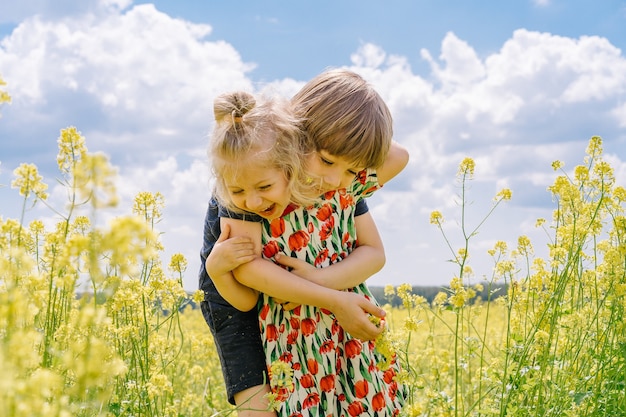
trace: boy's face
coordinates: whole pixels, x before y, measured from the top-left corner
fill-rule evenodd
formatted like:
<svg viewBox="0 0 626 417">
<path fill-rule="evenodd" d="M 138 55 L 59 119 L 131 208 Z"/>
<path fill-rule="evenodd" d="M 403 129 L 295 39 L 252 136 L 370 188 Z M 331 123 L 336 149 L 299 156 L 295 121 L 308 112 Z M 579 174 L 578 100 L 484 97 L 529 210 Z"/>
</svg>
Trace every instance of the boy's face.
<svg viewBox="0 0 626 417">
<path fill-rule="evenodd" d="M 348 187 L 355 178 L 357 173 L 365 168 L 355 164 L 342 157 L 333 155 L 324 150 L 320 150 L 313 153 L 309 158 L 307 166 L 310 173 L 320 178 L 320 193 L 324 193 L 329 191 Z"/>
<path fill-rule="evenodd" d="M 224 176 L 224 181 L 229 195 L 234 205 L 240 209 L 256 214 L 266 219 L 270 220 L 280 217 L 290 202 L 290 195 L 287 178 L 281 170 L 269 167 L 262 161 L 253 158 L 240 162 L 236 169 Z"/>
</svg>

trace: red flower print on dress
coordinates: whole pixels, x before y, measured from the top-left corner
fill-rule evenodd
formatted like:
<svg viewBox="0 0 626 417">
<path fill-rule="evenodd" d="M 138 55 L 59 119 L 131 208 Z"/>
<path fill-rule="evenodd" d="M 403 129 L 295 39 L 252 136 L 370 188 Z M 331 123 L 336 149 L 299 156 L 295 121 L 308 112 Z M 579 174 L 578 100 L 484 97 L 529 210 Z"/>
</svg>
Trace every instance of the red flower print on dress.
<svg viewBox="0 0 626 417">
<path fill-rule="evenodd" d="M 307 246 L 309 242 L 310 238 L 309 234 L 303 230 L 298 230 L 291 235 L 288 240 L 289 247 L 291 251 L 298 251 Z"/>
<path fill-rule="evenodd" d="M 265 332 L 267 336 L 267 340 L 270 341 L 276 341 L 278 337 L 278 330 L 275 325 L 271 324 L 268 324 L 265 330 Z"/>
<path fill-rule="evenodd" d="M 366 412 L 365 408 L 361 402 L 357 401 L 355 401 L 348 406 L 348 413 L 353 417 L 357 416 Z"/>
<path fill-rule="evenodd" d="M 385 406 L 385 401 L 384 394 L 381 392 L 377 392 L 372 399 L 372 406 L 375 411 L 381 411 Z"/>
<path fill-rule="evenodd" d="M 334 229 L 335 226 L 334 217 L 330 217 L 327 221 L 323 223 L 320 227 L 319 235 L 321 240 L 324 241 L 328 239 L 328 238 L 332 236 Z"/>
<path fill-rule="evenodd" d="M 353 358 L 361 354 L 362 350 L 362 343 L 360 340 L 356 339 L 349 339 L 345 344 L 345 351 L 346 355 L 350 358 Z"/>
<path fill-rule="evenodd" d="M 319 365 L 316 359 L 312 358 L 308 358 L 310 359 L 307 359 L 307 368 L 310 373 L 314 375 L 318 373 L 319 367 Z"/>
<path fill-rule="evenodd" d="M 367 178 L 367 170 L 363 170 L 359 172 L 358 172 L 356 177 L 357 181 L 359 181 L 363 186 L 366 182 Z"/>
<path fill-rule="evenodd" d="M 328 254 L 329 252 L 328 248 L 324 248 L 318 255 L 315 260 L 314 263 L 315 266 L 319 266 L 320 265 L 328 258 Z"/>
<path fill-rule="evenodd" d="M 329 191 L 324 194 L 324 198 L 325 200 L 329 200 L 332 199 L 336 191 L 337 190 L 332 190 L 330 191 Z"/>
<path fill-rule="evenodd" d="M 333 212 L 332 206 L 328 203 L 326 203 L 318 209 L 315 215 L 320 221 L 325 221 L 332 216 Z"/>
<path fill-rule="evenodd" d="M 293 345 L 297 344 L 298 340 L 299 333 L 298 330 L 294 330 L 290 331 L 287 337 L 287 344 L 289 345 Z"/>
<path fill-rule="evenodd" d="M 315 382 L 313 376 L 310 374 L 304 374 L 300 379 L 300 386 L 304 388 L 310 388 L 314 386 Z"/>
<path fill-rule="evenodd" d="M 344 194 L 340 195 L 340 205 L 342 210 L 344 210 L 348 207 L 354 204 L 354 199 L 352 195 L 350 194 Z"/>
<path fill-rule="evenodd" d="M 320 400 L 319 395 L 318 393 L 311 393 L 307 395 L 302 404 L 303 409 L 308 409 L 315 406 L 319 404 Z"/>
<path fill-rule="evenodd" d="M 270 241 L 264 245 L 263 249 L 263 253 L 264 257 L 268 258 L 272 258 L 278 253 L 281 251 L 280 245 L 275 241 Z"/>
<path fill-rule="evenodd" d="M 306 318 L 301 321 L 301 326 L 302 334 L 305 336 L 309 336 L 315 333 L 316 325 L 317 324 L 315 320 L 311 318 Z"/>
<path fill-rule="evenodd" d="M 365 380 L 358 380 L 354 385 L 355 394 L 357 398 L 365 398 L 367 395 L 369 391 L 369 383 Z"/>
<path fill-rule="evenodd" d="M 285 231 L 285 222 L 283 218 L 277 218 L 273 220 L 272 220 L 270 224 L 270 229 L 272 237 L 276 238 L 281 236 Z"/>
<path fill-rule="evenodd" d="M 328 353 L 334 350 L 335 349 L 334 342 L 333 340 L 325 340 L 320 347 L 320 353 L 325 354 L 323 353 Z"/>
<path fill-rule="evenodd" d="M 373 186 L 364 191 L 363 195 L 366 195 L 371 194 L 379 188 L 379 186 Z"/>
<path fill-rule="evenodd" d="M 392 400 L 396 398 L 399 387 L 398 388 L 398 383 L 395 381 L 390 384 L 389 383 L 388 392 L 389 396 Z"/>
<path fill-rule="evenodd" d="M 334 373 L 329 375 L 325 375 L 320 381 L 320 388 L 325 392 L 331 392 L 335 387 L 335 377 Z"/>
<path fill-rule="evenodd" d="M 388 368 L 383 374 L 383 378 L 385 382 L 385 383 L 389 384 L 394 381 L 395 375 L 395 370 L 392 368 Z"/>
<path fill-rule="evenodd" d="M 260 311 L 259 312 L 259 316 L 261 320 L 265 320 L 266 319 L 269 312 L 270 307 L 269 304 L 264 304 Z"/>
<path fill-rule="evenodd" d="M 289 394 L 289 392 L 287 388 L 283 387 L 282 388 L 276 389 L 274 387 L 273 391 L 275 392 L 276 396 L 276 400 L 280 402 L 284 401 L 288 398 Z"/>
<path fill-rule="evenodd" d="M 292 317 L 289 319 L 291 328 L 296 330 L 300 328 L 300 319 L 296 317 Z"/>
</svg>

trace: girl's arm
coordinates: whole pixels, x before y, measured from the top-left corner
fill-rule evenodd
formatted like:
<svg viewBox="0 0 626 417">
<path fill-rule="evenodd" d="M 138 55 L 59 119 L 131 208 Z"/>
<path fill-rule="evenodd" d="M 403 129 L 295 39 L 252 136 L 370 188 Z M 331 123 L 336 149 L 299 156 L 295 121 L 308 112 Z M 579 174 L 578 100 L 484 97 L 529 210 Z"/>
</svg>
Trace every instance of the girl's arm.
<svg viewBox="0 0 626 417">
<path fill-rule="evenodd" d="M 251 237 L 255 244 L 255 251 L 259 256 L 253 260 L 243 264 L 233 270 L 234 278 L 243 285 L 264 293 L 276 298 L 307 305 L 311 305 L 332 311 L 344 329 L 355 337 L 365 340 L 372 340 L 382 331 L 382 327 L 377 326 L 370 322 L 369 314 L 382 318 L 385 314 L 384 310 L 370 302 L 363 296 L 355 293 L 333 290 L 298 277 L 270 261 L 260 258 L 261 249 L 260 224 L 224 218 L 230 225 L 231 235 Z M 260 228 L 257 230 L 253 229 L 255 224 Z M 258 239 L 254 236 L 258 233 Z"/>
<path fill-rule="evenodd" d="M 393 140 L 387 157 L 382 166 L 376 169 L 378 181 L 381 186 L 393 178 L 404 169 L 409 160 L 409 155 L 408 150 Z"/>
<path fill-rule="evenodd" d="M 291 272 L 303 278 L 329 288 L 340 290 L 356 287 L 374 274 L 380 271 L 385 263 L 385 254 L 383 244 L 374 221 L 370 213 L 366 212 L 355 217 L 355 226 L 357 231 L 358 245 L 347 258 L 326 267 L 318 268 L 304 261 L 281 254 L 275 255 L 275 260 L 280 264 L 291 268 Z"/>
<path fill-rule="evenodd" d="M 255 290 L 249 287 L 243 285 L 234 279 L 231 271 L 242 264 L 251 261 L 256 257 L 253 240 L 249 237 L 241 236 L 229 238 L 230 232 L 230 227 L 229 223 L 220 218 L 221 233 L 205 262 L 205 266 L 207 273 L 211 278 L 217 290 L 223 298 L 236 308 L 242 311 L 248 311 L 255 307 L 257 303 L 259 293 Z"/>
</svg>

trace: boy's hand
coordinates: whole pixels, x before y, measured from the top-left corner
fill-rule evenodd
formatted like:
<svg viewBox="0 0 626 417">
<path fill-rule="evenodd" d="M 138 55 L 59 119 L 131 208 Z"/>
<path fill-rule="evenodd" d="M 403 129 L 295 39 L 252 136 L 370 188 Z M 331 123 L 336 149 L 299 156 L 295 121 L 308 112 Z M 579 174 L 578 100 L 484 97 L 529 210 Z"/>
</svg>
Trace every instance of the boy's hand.
<svg viewBox="0 0 626 417">
<path fill-rule="evenodd" d="M 225 223 L 220 235 L 206 261 L 206 269 L 209 276 L 213 278 L 217 278 L 231 271 L 241 265 L 255 259 L 254 248 L 252 240 L 246 237 L 241 236 L 229 238 L 230 230 L 230 226 Z"/>
<path fill-rule="evenodd" d="M 320 274 L 321 270 L 310 264 L 305 261 L 278 253 L 274 257 L 275 260 L 279 265 L 290 268 L 288 270 L 298 276 L 307 280 L 315 283 L 319 285 L 323 285 L 323 283 L 318 279 Z"/>
</svg>

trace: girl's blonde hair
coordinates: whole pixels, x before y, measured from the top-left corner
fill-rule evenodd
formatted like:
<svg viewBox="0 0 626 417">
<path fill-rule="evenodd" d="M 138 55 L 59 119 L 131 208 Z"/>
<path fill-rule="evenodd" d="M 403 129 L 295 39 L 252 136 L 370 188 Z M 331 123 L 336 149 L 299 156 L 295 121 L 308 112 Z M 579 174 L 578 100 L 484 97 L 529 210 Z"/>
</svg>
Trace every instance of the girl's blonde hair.
<svg viewBox="0 0 626 417">
<path fill-rule="evenodd" d="M 224 175 L 238 169 L 240 161 L 244 161 L 251 155 L 264 160 L 269 167 L 281 170 L 288 180 L 288 189 L 291 194 L 291 202 L 298 205 L 309 205 L 314 201 L 315 193 L 312 188 L 311 181 L 304 169 L 304 160 L 312 149 L 307 137 L 300 128 L 300 121 L 295 115 L 289 102 L 279 98 L 268 98 L 258 102 L 250 93 L 239 91 L 221 94 L 214 101 L 215 126 L 211 136 L 209 155 L 212 162 L 212 170 L 215 177 L 215 195 L 219 202 L 230 209 L 238 209 L 233 205 L 224 181 Z"/>
<path fill-rule="evenodd" d="M 393 133 L 393 122 L 391 114 L 385 102 L 369 83 L 359 75 L 352 71 L 344 69 L 330 69 L 320 74 L 307 83 L 292 99 L 296 114 L 303 119 L 303 128 L 312 140 L 316 150 L 324 150 L 335 156 L 339 156 L 367 168 L 379 168 L 386 158 L 391 144 Z"/>
</svg>

